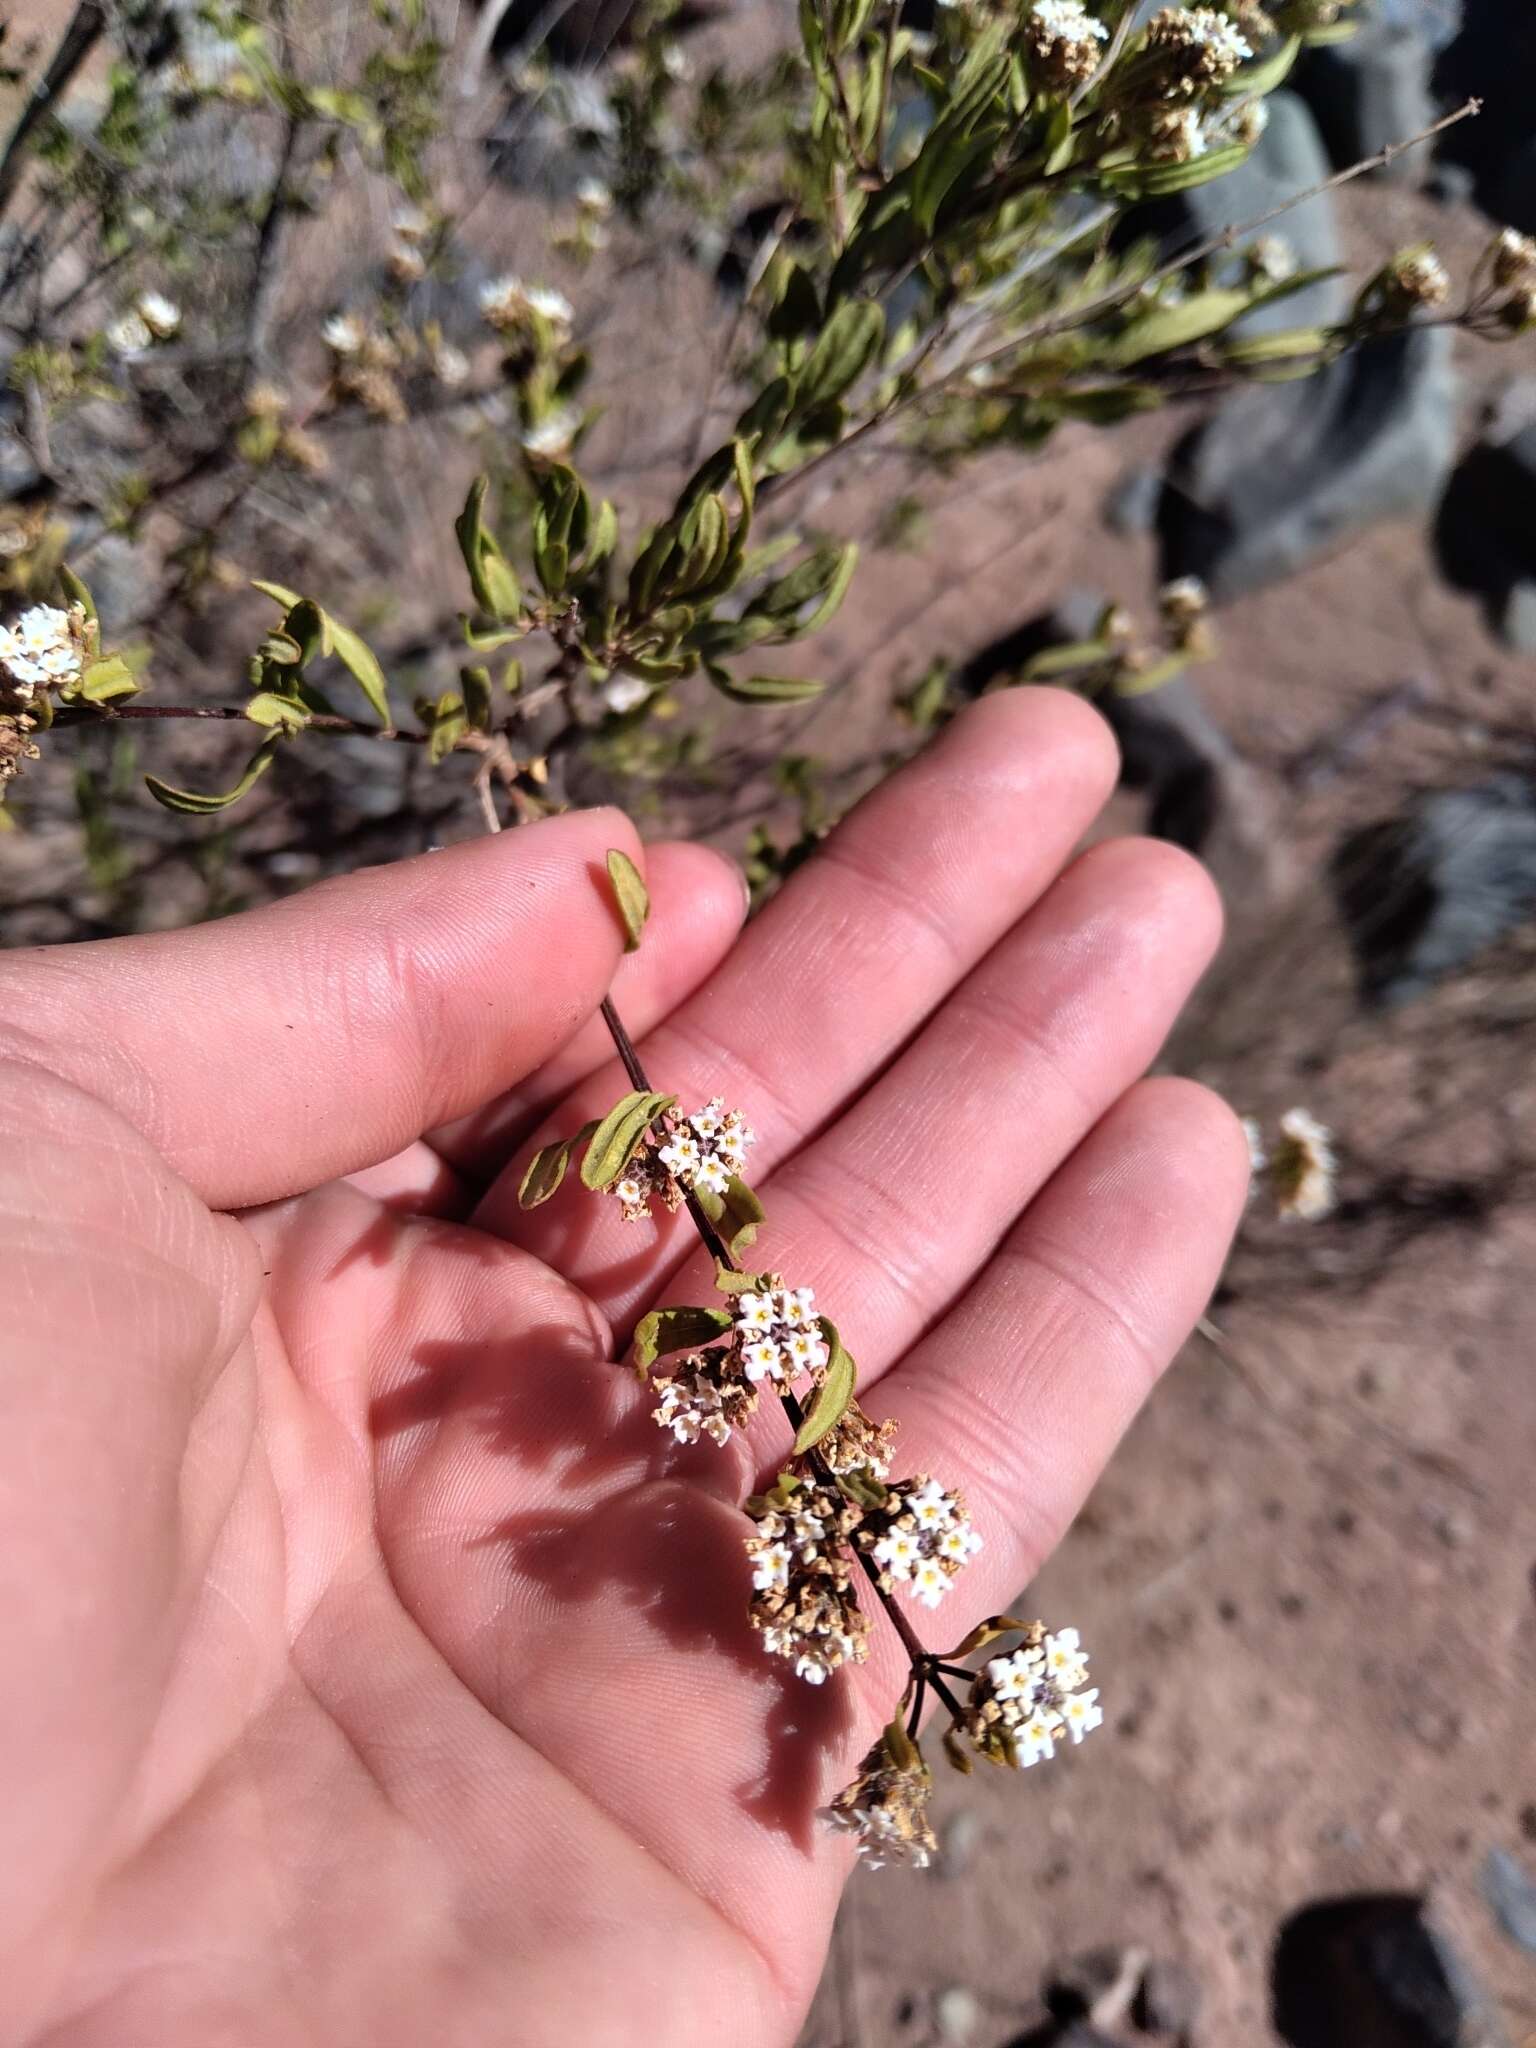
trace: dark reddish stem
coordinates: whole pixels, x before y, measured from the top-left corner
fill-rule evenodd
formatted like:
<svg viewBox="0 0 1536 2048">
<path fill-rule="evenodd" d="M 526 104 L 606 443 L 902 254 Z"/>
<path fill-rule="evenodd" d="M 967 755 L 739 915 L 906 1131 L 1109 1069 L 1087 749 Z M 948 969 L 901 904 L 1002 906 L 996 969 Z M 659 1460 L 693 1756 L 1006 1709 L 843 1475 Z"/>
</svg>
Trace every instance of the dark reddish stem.
<svg viewBox="0 0 1536 2048">
<path fill-rule="evenodd" d="M 235 706 L 169 705 L 115 705 L 66 705 L 55 712 L 52 724 L 57 727 L 98 724 L 123 720 L 147 721 L 177 719 L 250 723 L 243 708 Z M 408 744 L 425 744 L 431 736 L 428 732 L 372 725 L 333 714 L 311 714 L 307 718 L 304 730 L 317 730 Z"/>
</svg>

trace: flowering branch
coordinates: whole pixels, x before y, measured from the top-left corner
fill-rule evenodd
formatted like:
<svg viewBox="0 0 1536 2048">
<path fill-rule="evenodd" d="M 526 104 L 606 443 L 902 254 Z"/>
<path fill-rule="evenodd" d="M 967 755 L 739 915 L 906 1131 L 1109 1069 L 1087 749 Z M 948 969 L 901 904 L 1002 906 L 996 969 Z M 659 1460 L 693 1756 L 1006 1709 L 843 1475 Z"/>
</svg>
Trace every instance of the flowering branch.
<svg viewBox="0 0 1536 2048">
<path fill-rule="evenodd" d="M 908 1672 L 889 1722 L 852 1781 L 823 1812 L 828 1825 L 852 1833 L 865 1859 L 927 1864 L 937 1845 L 926 1813 L 932 1782 L 917 1739 L 930 1692 L 950 1711 L 944 1750 L 955 1768 L 969 1772 L 975 1756 L 1018 1769 L 1052 1756 L 1057 1739 L 1079 1740 L 1103 1719 L 1076 1634 L 1000 1616 L 984 1622 L 951 1651 L 929 1650 L 898 1601 L 902 1589 L 934 1608 L 981 1543 L 960 1496 L 929 1476 L 890 1478 L 895 1425 L 875 1423 L 855 1400 L 856 1368 L 831 1320 L 817 1312 L 811 1289 L 788 1287 L 779 1273 L 745 1271 L 740 1256 L 766 1217 L 739 1173 L 754 1136 L 718 1099 L 682 1115 L 673 1096 L 657 1092 L 610 998 L 600 1008 L 632 1089 L 602 1119 L 541 1149 L 530 1162 L 519 1192 L 525 1207 L 553 1198 L 580 1148 L 583 1186 L 615 1194 L 626 1222 L 649 1219 L 656 1199 L 672 1212 L 685 1207 L 712 1258 L 726 1307 L 660 1307 L 641 1319 L 634 1336 L 635 1368 L 659 1398 L 652 1418 L 685 1444 L 707 1436 L 720 1446 L 755 1413 L 762 1388 L 771 1387 L 795 1435 L 792 1455 L 768 1490 L 747 1500 L 754 1591 L 747 1612 L 766 1652 L 792 1660 L 797 1677 L 813 1685 L 868 1655 L 869 1620 L 853 1586 L 857 1566 L 904 1647 Z M 649 909 L 644 886 L 629 860 L 616 850 L 608 856 L 609 875 L 631 951 L 638 946 Z M 959 1660 L 1007 1635 L 1021 1638 L 1016 1647 L 974 1671 Z M 797 1379 L 810 1381 L 808 1401 L 795 1391 Z M 651 1376 L 663 1356 L 671 1370 Z"/>
</svg>

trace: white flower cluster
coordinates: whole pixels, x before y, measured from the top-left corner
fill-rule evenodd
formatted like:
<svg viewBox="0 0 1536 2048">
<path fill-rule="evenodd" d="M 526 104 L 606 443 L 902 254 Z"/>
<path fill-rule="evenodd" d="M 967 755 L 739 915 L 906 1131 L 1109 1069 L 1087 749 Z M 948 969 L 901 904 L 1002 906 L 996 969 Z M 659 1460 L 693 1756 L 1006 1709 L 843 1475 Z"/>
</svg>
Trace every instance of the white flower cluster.
<svg viewBox="0 0 1536 2048">
<path fill-rule="evenodd" d="M 1529 284 L 1536 275 L 1536 240 L 1511 228 L 1504 228 L 1496 239 L 1493 250 L 1493 271 L 1495 285 L 1502 289 Z"/>
<path fill-rule="evenodd" d="M 855 1539 L 879 1568 L 882 1588 L 888 1592 L 898 1585 L 909 1585 L 922 1605 L 935 1608 L 949 1590 L 954 1575 L 982 1548 L 982 1540 L 967 1516 L 963 1498 L 925 1475 L 889 1486 L 886 1504 L 867 1513 Z"/>
<path fill-rule="evenodd" d="M 718 1096 L 690 1115 L 676 1118 L 664 1143 L 638 1152 L 612 1188 L 626 1222 L 650 1217 L 652 1198 L 659 1196 L 670 1210 L 678 1208 L 684 1190 L 723 1195 L 733 1176 L 740 1173 L 755 1135 L 735 1109 L 727 1110 Z"/>
<path fill-rule="evenodd" d="M 582 422 L 582 415 L 575 406 L 561 404 L 535 424 L 525 427 L 520 436 L 520 444 L 526 454 L 540 460 L 559 461 L 570 453 Z"/>
<path fill-rule="evenodd" d="M 659 1148 L 659 1157 L 675 1179 L 686 1188 L 724 1194 L 732 1177 L 742 1171 L 747 1149 L 756 1137 L 736 1110 L 727 1110 L 717 1096 L 689 1117 L 680 1119 L 668 1142 Z"/>
<path fill-rule="evenodd" d="M 835 1829 L 854 1836 L 860 1860 L 873 1870 L 895 1863 L 914 1868 L 926 1868 L 936 1854 L 938 1846 L 927 1813 L 932 1784 L 928 1771 L 916 1755 L 903 1766 L 893 1760 L 882 1737 L 863 1760 L 856 1778 L 818 1816 Z"/>
<path fill-rule="evenodd" d="M 1075 0 L 1038 0 L 1023 22 L 1026 45 L 1042 83 L 1063 92 L 1092 78 L 1099 65 L 1100 45 L 1108 39 L 1108 27 Z"/>
<path fill-rule="evenodd" d="M 1054 1756 L 1056 1742 L 1068 1737 L 1075 1744 L 1103 1722 L 1096 1688 L 1086 1688 L 1088 1661 L 1075 1628 L 1048 1635 L 1037 1626 L 1018 1649 L 988 1661 L 973 1683 L 963 1730 L 985 1755 L 1022 1769 Z"/>
<path fill-rule="evenodd" d="M 11 696 L 24 703 L 33 701 L 36 690 L 72 683 L 81 675 L 84 660 L 78 622 L 69 612 L 53 606 L 39 605 L 27 609 L 8 627 L 0 627 L 0 665 Z"/>
<path fill-rule="evenodd" d="M 179 307 L 160 292 L 148 290 L 139 294 L 132 307 L 108 325 L 104 333 L 108 345 L 115 353 L 127 358 L 143 354 L 157 342 L 165 342 L 174 338 L 181 326 L 182 315 Z"/>
<path fill-rule="evenodd" d="M 1392 283 L 1401 296 L 1413 304 L 1431 308 L 1442 305 L 1449 299 L 1452 288 L 1452 279 L 1444 264 L 1432 250 L 1414 250 L 1406 253 L 1395 260 L 1390 271 Z"/>
<path fill-rule="evenodd" d="M 1148 24 L 1147 50 L 1163 60 L 1163 90 L 1171 95 L 1190 97 L 1222 86 L 1242 64 L 1253 57 L 1253 48 L 1230 18 L 1207 7 L 1166 7 Z"/>
<path fill-rule="evenodd" d="M 813 1290 L 776 1288 L 763 1292 L 744 1292 L 735 1298 L 735 1339 L 742 1370 L 749 1382 L 787 1385 L 798 1377 L 818 1372 L 828 1364 L 829 1351 L 816 1314 Z"/>
<path fill-rule="evenodd" d="M 656 1376 L 651 1383 L 660 1400 L 651 1415 L 661 1428 L 670 1429 L 677 1442 L 691 1445 L 705 1435 L 721 1447 L 727 1443 L 734 1427 L 740 1427 L 756 1408 L 758 1396 L 755 1388 L 721 1373 L 722 1360 L 706 1354 L 685 1355 L 673 1376 Z"/>
<path fill-rule="evenodd" d="M 753 1594 L 749 1613 L 768 1653 L 793 1659 L 797 1676 L 817 1686 L 844 1662 L 861 1662 L 867 1655 L 868 1621 L 851 1589 L 853 1562 L 843 1543 L 859 1512 L 834 1489 L 811 1484 L 797 1490 L 786 1505 L 749 1504 L 758 1532 L 745 1543 L 753 1571 Z"/>
<path fill-rule="evenodd" d="M 570 330 L 575 311 L 567 297 L 553 288 L 528 284 L 514 275 L 506 275 L 489 281 L 479 289 L 479 304 L 482 317 L 497 331 L 510 332 L 526 327 L 534 317 L 562 335 Z"/>
</svg>

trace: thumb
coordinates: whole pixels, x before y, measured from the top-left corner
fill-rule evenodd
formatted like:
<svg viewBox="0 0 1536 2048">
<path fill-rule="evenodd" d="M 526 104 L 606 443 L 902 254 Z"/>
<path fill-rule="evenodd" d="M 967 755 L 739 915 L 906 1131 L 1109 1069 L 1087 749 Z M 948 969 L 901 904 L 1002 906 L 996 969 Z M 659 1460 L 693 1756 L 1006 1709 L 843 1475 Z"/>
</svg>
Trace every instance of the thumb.
<svg viewBox="0 0 1536 2048">
<path fill-rule="evenodd" d="M 0 960 L 0 1049 L 47 1067 L 117 1108 L 214 1207 L 234 1208 L 282 1197 L 386 1158 L 431 1128 L 475 1108 L 543 1063 L 598 1006 L 621 955 L 622 941 L 603 862 L 610 846 L 642 859 L 633 826 L 615 811 L 564 816 L 331 882 L 271 907 L 182 933 L 108 940 L 14 954 Z"/>
</svg>

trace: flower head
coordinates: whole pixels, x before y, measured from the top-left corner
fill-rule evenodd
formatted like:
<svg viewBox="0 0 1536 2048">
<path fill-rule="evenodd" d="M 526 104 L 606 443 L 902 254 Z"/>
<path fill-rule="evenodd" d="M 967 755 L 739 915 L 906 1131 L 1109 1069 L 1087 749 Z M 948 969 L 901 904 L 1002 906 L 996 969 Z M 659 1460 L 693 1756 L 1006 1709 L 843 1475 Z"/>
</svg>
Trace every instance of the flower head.
<svg viewBox="0 0 1536 2048">
<path fill-rule="evenodd" d="M 652 686 L 642 678 L 617 670 L 600 690 L 603 702 L 610 711 L 622 715 L 636 709 L 647 700 L 651 693 Z"/>
<path fill-rule="evenodd" d="M 651 1414 L 659 1426 L 670 1430 L 678 1442 L 691 1445 L 705 1435 L 720 1447 L 728 1442 L 733 1429 L 741 1426 L 756 1408 L 758 1397 L 755 1388 L 727 1373 L 728 1355 L 711 1352 L 685 1355 L 671 1376 L 658 1376 L 651 1382 L 659 1403 Z"/>
<path fill-rule="evenodd" d="M 1536 281 L 1536 240 L 1511 228 L 1504 228 L 1494 243 L 1493 274 L 1495 285 L 1503 290 Z"/>
<path fill-rule="evenodd" d="M 1336 1162 L 1331 1132 L 1305 1109 L 1293 1108 L 1280 1117 L 1280 1138 L 1275 1147 L 1269 1169 L 1280 1215 L 1284 1220 L 1319 1221 L 1331 1213 L 1336 1203 Z"/>
<path fill-rule="evenodd" d="M 1153 18 L 1147 30 L 1147 50 L 1160 60 L 1160 83 L 1168 97 L 1194 97 L 1220 88 L 1242 64 L 1253 57 L 1253 48 L 1231 19 L 1212 7 L 1166 7 Z"/>
<path fill-rule="evenodd" d="M 569 455 L 582 421 L 581 413 L 573 406 L 559 406 L 536 424 L 525 429 L 521 436 L 521 446 L 526 454 L 536 459 L 558 461 Z"/>
<path fill-rule="evenodd" d="M 1431 248 L 1421 248 L 1402 252 L 1389 266 L 1387 276 L 1390 287 L 1399 298 L 1411 305 L 1433 308 L 1445 303 L 1451 294 L 1451 278 L 1445 266 Z"/>
<path fill-rule="evenodd" d="M 874 1869 L 893 1862 L 924 1869 L 938 1850 L 927 1811 L 933 1781 L 913 1742 L 895 1745 L 888 1730 L 862 1760 L 857 1776 L 820 1815 L 828 1825 L 855 1838 L 860 1859 Z"/>
<path fill-rule="evenodd" d="M 155 340 L 167 341 L 173 338 L 180 329 L 182 318 L 180 307 L 162 294 L 153 290 L 146 290 L 139 295 L 135 303 L 135 311 Z"/>
<path fill-rule="evenodd" d="M 105 338 L 109 347 L 118 355 L 130 359 L 145 352 L 153 345 L 154 337 L 152 330 L 138 311 L 131 310 L 110 323 L 105 330 Z"/>
<path fill-rule="evenodd" d="M 0 628 L 0 681 L 11 698 L 22 704 L 33 702 L 37 691 L 70 685 L 80 677 L 84 661 L 84 612 L 37 604 L 20 614 L 9 627 Z"/>
<path fill-rule="evenodd" d="M 852 1586 L 854 1565 L 845 1543 L 861 1512 L 830 1486 L 782 1481 L 772 1495 L 754 1497 L 746 1506 L 757 1527 L 746 1543 L 755 1585 L 748 1614 L 767 1652 L 792 1660 L 797 1674 L 808 1683 L 820 1684 L 845 1661 L 862 1661 L 867 1655 L 868 1618 L 860 1608 Z"/>
<path fill-rule="evenodd" d="M 1096 1688 L 1084 1690 L 1088 1660 L 1075 1629 L 1050 1634 L 1036 1622 L 1013 1651 L 991 1658 L 975 1676 L 965 1713 L 956 1728 L 984 1757 L 1019 1769 L 1054 1757 L 1056 1742 L 1068 1735 L 1074 1744 L 1103 1721 Z"/>
<path fill-rule="evenodd" d="M 1037 0 L 1023 22 L 1024 42 L 1041 81 L 1054 90 L 1065 91 L 1094 77 L 1100 60 L 1100 45 L 1109 39 L 1106 25 L 1075 0 Z"/>
<path fill-rule="evenodd" d="M 982 1548 L 982 1539 L 970 1523 L 962 1496 L 925 1475 L 888 1486 L 882 1505 L 868 1510 L 854 1539 L 878 1567 L 883 1591 L 906 1585 L 923 1604 L 935 1607 L 948 1591 L 954 1575 Z"/>
<path fill-rule="evenodd" d="M 349 312 L 339 312 L 328 317 L 321 327 L 322 339 L 332 354 L 340 358 L 349 358 L 362 354 L 368 340 L 368 329 L 361 317 Z"/>
</svg>

